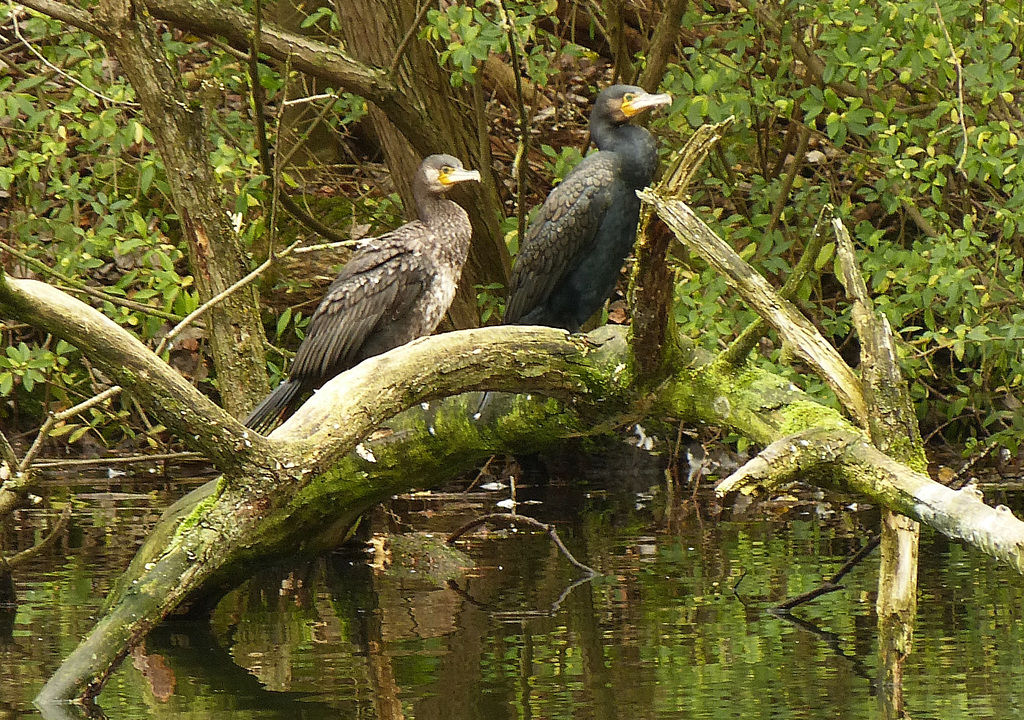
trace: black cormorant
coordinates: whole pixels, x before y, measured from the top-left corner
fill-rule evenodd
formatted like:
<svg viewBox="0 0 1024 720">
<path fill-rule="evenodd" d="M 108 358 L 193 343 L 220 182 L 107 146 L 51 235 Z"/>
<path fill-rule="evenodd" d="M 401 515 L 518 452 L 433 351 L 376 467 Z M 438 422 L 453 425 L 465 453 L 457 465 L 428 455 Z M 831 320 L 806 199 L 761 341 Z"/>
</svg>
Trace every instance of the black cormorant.
<svg viewBox="0 0 1024 720">
<path fill-rule="evenodd" d="M 310 392 L 362 360 L 399 346 L 434 330 L 452 302 L 470 244 L 471 226 L 465 209 L 443 195 L 455 183 L 481 180 L 476 170 L 465 170 L 457 157 L 441 154 L 428 156 L 419 167 L 412 185 L 419 218 L 367 243 L 356 252 L 335 279 L 311 319 L 285 381 L 270 393 L 244 421 L 248 427 L 266 431 L 277 419 L 292 414 Z"/>
<path fill-rule="evenodd" d="M 636 191 L 650 184 L 658 160 L 654 140 L 646 129 L 628 124 L 630 119 L 649 108 L 669 104 L 672 98 L 666 94 L 651 94 L 636 86 L 614 85 L 597 95 L 589 120 L 590 135 L 599 152 L 588 155 L 550 194 L 535 216 L 513 268 L 504 321 L 508 324 L 535 324 L 562 328 L 574 332 L 612 296 L 622 264 L 634 244 L 640 206 Z"/>
</svg>

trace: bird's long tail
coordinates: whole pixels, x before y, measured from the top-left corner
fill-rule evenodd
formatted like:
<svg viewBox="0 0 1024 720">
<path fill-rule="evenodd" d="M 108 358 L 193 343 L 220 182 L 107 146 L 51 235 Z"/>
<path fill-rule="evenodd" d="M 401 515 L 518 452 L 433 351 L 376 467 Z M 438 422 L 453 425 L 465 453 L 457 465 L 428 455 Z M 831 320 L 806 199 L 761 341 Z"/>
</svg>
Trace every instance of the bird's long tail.
<svg viewBox="0 0 1024 720">
<path fill-rule="evenodd" d="M 301 403 L 302 397 L 302 384 L 290 379 L 282 383 L 262 400 L 251 412 L 244 422 L 246 426 L 265 434 L 280 418 L 285 417 L 293 413 Z"/>
</svg>

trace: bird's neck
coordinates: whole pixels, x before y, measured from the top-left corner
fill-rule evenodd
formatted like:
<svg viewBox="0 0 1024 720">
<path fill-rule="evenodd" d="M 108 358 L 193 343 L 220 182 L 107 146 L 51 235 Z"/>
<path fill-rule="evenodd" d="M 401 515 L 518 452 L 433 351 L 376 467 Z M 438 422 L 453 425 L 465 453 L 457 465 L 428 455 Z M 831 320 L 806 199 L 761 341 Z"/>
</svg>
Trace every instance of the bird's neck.
<svg viewBox="0 0 1024 720">
<path fill-rule="evenodd" d="M 416 205 L 418 218 L 427 225 L 430 225 L 432 220 L 436 221 L 444 216 L 448 205 L 453 203 L 442 195 L 423 191 L 418 188 L 414 188 L 414 197 Z"/>
<path fill-rule="evenodd" d="M 606 120 L 591 123 L 591 138 L 597 148 L 602 151 L 615 152 L 621 157 L 623 178 L 641 187 L 649 183 L 651 170 L 656 162 L 656 148 L 651 134 L 644 128 L 628 124 L 616 125 Z"/>
<path fill-rule="evenodd" d="M 465 261 L 468 251 L 471 226 L 467 213 L 460 205 L 442 195 L 423 193 L 417 195 L 416 200 L 420 221 L 429 228 L 436 242 L 429 250 L 434 253 L 441 264 L 460 268 Z"/>
<path fill-rule="evenodd" d="M 650 133 L 644 128 L 628 124 L 618 125 L 606 120 L 602 120 L 598 122 L 592 122 L 590 128 L 591 138 L 595 146 L 600 150 L 616 151 L 623 146 L 633 147 L 648 141 L 651 137 Z"/>
</svg>

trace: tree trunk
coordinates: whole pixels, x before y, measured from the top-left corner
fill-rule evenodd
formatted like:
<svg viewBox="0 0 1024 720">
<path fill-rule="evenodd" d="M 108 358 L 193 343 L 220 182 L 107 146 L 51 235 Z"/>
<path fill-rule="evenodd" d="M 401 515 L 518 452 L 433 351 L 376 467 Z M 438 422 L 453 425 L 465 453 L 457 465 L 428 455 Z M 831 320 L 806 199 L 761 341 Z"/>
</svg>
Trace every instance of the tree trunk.
<svg viewBox="0 0 1024 720">
<path fill-rule="evenodd" d="M 209 161 L 212 151 L 203 111 L 187 99 L 179 77 L 166 58 L 164 45 L 157 38 L 152 20 L 144 4 L 135 0 L 102 0 L 96 15 L 106 29 L 105 39 L 120 62 L 142 104 L 145 119 L 161 155 L 189 251 L 190 265 L 202 303 L 208 302 L 245 276 L 248 271 L 245 255 L 225 213 L 226 200 Z M 266 392 L 266 377 L 263 347 L 265 340 L 254 287 L 248 285 L 223 299 L 207 313 L 209 336 L 223 403 L 231 414 L 242 417 Z"/>
</svg>

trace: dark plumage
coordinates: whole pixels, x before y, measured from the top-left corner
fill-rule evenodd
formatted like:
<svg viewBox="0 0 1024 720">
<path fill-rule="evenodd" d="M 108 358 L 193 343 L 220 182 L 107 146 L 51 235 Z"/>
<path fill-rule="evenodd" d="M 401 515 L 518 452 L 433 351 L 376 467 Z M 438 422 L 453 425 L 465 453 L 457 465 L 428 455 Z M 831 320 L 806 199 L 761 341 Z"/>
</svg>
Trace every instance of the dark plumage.
<svg viewBox="0 0 1024 720">
<path fill-rule="evenodd" d="M 464 209 L 442 195 L 455 183 L 480 180 L 479 172 L 464 170 L 461 161 L 449 155 L 431 155 L 422 162 L 412 184 L 419 218 L 371 241 L 359 249 L 343 268 L 316 309 L 286 379 L 261 402 L 244 421 L 248 427 L 265 431 L 279 418 L 292 414 L 310 393 L 341 372 L 366 359 L 433 332 L 450 305 L 468 253 L 472 228 Z"/>
<path fill-rule="evenodd" d="M 623 261 L 634 244 L 640 204 L 636 191 L 650 184 L 658 160 L 654 140 L 647 130 L 627 123 L 644 110 L 672 102 L 668 94 L 649 94 L 637 86 L 616 85 L 603 90 L 596 98 L 589 122 L 591 138 L 599 151 L 586 157 L 550 194 L 533 219 L 514 266 L 506 305 L 505 322 L 511 324 L 537 324 L 563 328 L 574 332 L 612 296 Z"/>
</svg>

